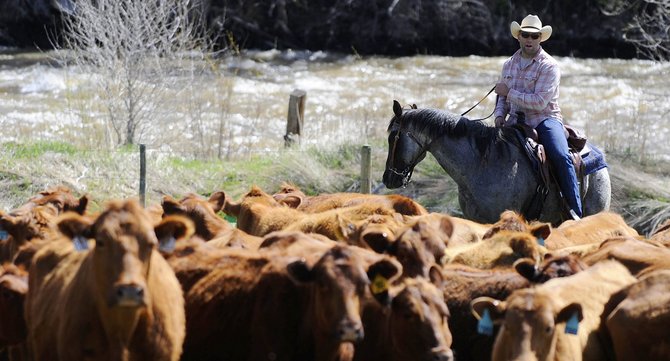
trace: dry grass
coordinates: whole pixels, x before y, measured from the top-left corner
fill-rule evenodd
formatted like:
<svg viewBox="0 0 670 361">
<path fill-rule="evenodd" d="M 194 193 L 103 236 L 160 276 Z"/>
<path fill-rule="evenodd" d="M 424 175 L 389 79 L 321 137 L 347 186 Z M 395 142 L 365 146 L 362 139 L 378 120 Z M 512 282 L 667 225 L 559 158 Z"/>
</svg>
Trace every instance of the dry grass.
<svg viewBox="0 0 670 361">
<path fill-rule="evenodd" d="M 178 197 L 191 192 L 205 196 L 222 189 L 231 199 L 237 199 L 256 184 L 268 192 L 274 192 L 284 182 L 291 182 L 310 194 L 326 193 L 359 190 L 360 158 L 360 145 L 348 144 L 333 148 L 314 148 L 281 150 L 250 155 L 238 160 L 225 161 L 196 159 L 192 157 L 153 150 L 147 150 L 147 204 L 159 203 L 164 195 Z M 118 198 L 138 197 L 139 188 L 139 151 L 135 147 L 109 151 L 80 150 L 66 144 L 54 142 L 21 144 L 5 143 L 0 145 L 0 208 L 10 211 L 38 192 L 54 185 L 66 185 L 79 194 L 88 194 L 92 200 L 90 209 L 95 211 L 101 208 L 105 201 Z M 670 180 L 667 175 L 670 171 L 669 164 L 639 164 L 622 157 L 608 156 L 613 188 L 612 210 L 622 214 L 629 224 L 644 234 L 649 234 L 661 223 L 670 217 Z M 430 156 L 416 167 L 413 180 L 407 188 L 392 191 L 385 188 L 381 182 L 386 154 L 385 143 L 380 140 L 372 145 L 373 189 L 380 193 L 399 193 L 412 197 L 432 211 L 459 215 L 456 185 Z"/>
</svg>

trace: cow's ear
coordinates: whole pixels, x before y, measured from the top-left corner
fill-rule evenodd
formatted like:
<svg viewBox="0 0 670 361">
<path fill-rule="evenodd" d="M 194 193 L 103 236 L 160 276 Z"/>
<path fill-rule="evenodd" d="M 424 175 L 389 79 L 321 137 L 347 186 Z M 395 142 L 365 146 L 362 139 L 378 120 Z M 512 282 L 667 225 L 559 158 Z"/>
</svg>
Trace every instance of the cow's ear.
<svg viewBox="0 0 670 361">
<path fill-rule="evenodd" d="M 479 297 L 472 300 L 470 304 L 472 313 L 477 320 L 481 320 L 486 310 L 494 324 L 500 324 L 503 320 L 506 309 L 506 303 L 502 301 L 489 297 Z"/>
<path fill-rule="evenodd" d="M 287 270 L 289 275 L 292 279 L 298 283 L 306 283 L 314 281 L 314 274 L 304 259 L 300 259 L 292 262 L 287 265 Z"/>
<path fill-rule="evenodd" d="M 302 202 L 302 198 L 294 195 L 288 195 L 278 200 L 276 199 L 279 203 L 287 206 L 291 208 L 297 209 L 300 205 Z"/>
<path fill-rule="evenodd" d="M 175 199 L 170 196 L 166 195 L 167 196 L 164 196 L 161 204 L 163 209 L 163 212 L 165 215 L 170 214 L 180 213 L 181 209 L 180 207 L 180 203 Z"/>
<path fill-rule="evenodd" d="M 433 265 L 429 268 L 429 273 L 428 271 L 430 281 L 439 289 L 442 290 L 444 285 L 444 277 L 441 271 L 441 268 L 437 266 Z"/>
<path fill-rule="evenodd" d="M 215 213 L 217 213 L 222 210 L 225 204 L 226 198 L 226 194 L 222 191 L 217 191 L 211 195 L 208 201 L 212 207 Z"/>
<path fill-rule="evenodd" d="M 537 239 L 542 239 L 542 242 L 538 242 L 542 245 L 547 238 L 548 238 L 552 231 L 550 223 L 540 223 L 538 224 L 532 225 L 530 228 L 530 233 L 534 235 Z"/>
<path fill-rule="evenodd" d="M 400 117 L 401 117 L 402 113 L 402 107 L 398 101 L 394 99 L 393 104 L 393 109 L 395 116 Z"/>
<path fill-rule="evenodd" d="M 584 318 L 581 304 L 577 303 L 571 303 L 563 308 L 558 314 L 556 318 L 556 323 L 568 322 L 571 318 L 576 317 L 577 321 L 581 322 Z"/>
<path fill-rule="evenodd" d="M 537 268 L 536 264 L 534 260 L 530 258 L 520 258 L 514 262 L 513 266 L 518 273 L 529 281 L 534 282 L 537 277 L 539 272 Z"/>
<path fill-rule="evenodd" d="M 81 215 L 84 215 L 86 211 L 89 200 L 87 195 L 83 195 L 83 196 L 79 198 L 78 203 L 71 211 L 73 211 Z"/>
<path fill-rule="evenodd" d="M 392 280 L 396 278 L 402 271 L 400 265 L 387 259 L 382 259 L 369 266 L 367 273 L 370 283 L 370 290 L 374 298 L 382 305 L 389 305 L 391 301 L 391 297 L 389 292 L 389 288 Z"/>
<path fill-rule="evenodd" d="M 158 241 L 158 247 L 161 252 L 166 253 L 171 253 L 175 248 L 177 242 L 188 239 L 194 234 L 194 226 L 192 221 L 186 217 L 175 215 L 164 217 L 159 224 L 154 227 L 154 231 Z"/>
<path fill-rule="evenodd" d="M 449 238 L 452 236 L 454 230 L 454 226 L 452 221 L 450 217 L 446 215 L 440 217 L 439 229 Z"/>
<path fill-rule="evenodd" d="M 65 236 L 72 240 L 73 243 L 76 250 L 81 251 L 88 249 L 88 239 L 94 236 L 93 226 L 94 222 L 90 217 L 83 216 L 77 213 L 71 212 L 62 215 L 56 222 L 58 230 Z"/>
</svg>

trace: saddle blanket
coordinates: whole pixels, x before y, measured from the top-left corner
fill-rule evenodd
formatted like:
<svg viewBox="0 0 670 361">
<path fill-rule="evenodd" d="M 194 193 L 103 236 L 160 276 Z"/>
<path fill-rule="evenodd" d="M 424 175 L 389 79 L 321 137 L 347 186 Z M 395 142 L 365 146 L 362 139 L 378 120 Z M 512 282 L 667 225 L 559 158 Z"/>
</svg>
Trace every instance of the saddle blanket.
<svg viewBox="0 0 670 361">
<path fill-rule="evenodd" d="M 588 175 L 594 173 L 599 170 L 608 166 L 605 160 L 605 157 L 603 152 L 595 146 L 589 142 L 586 142 L 590 148 L 590 152 L 582 159 L 584 167 L 584 175 Z"/>
</svg>

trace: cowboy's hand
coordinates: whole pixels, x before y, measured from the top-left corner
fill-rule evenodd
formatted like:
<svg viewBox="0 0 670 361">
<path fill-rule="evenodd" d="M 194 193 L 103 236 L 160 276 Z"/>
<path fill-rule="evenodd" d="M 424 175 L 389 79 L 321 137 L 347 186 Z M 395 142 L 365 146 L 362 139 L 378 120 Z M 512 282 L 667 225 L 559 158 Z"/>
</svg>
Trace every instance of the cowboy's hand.
<svg viewBox="0 0 670 361">
<path fill-rule="evenodd" d="M 500 82 L 496 84 L 495 89 L 495 93 L 498 95 L 503 96 L 507 96 L 509 92 L 509 88 L 504 82 Z"/>
<path fill-rule="evenodd" d="M 495 125 L 496 127 L 500 127 L 504 126 L 505 121 L 504 118 L 505 117 L 499 116 L 495 118 Z"/>
</svg>

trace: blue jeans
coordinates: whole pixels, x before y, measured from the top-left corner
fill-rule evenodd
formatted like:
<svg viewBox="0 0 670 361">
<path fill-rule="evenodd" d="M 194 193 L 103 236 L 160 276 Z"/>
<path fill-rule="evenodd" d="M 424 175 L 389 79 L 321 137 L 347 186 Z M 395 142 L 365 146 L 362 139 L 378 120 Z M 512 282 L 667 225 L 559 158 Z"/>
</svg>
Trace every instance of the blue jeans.
<svg viewBox="0 0 670 361">
<path fill-rule="evenodd" d="M 557 179 L 562 193 L 570 208 L 580 217 L 582 217 L 582 207 L 578 183 L 572 159 L 569 153 L 569 149 L 562 122 L 554 118 L 547 118 L 535 128 L 538 134 L 539 141 L 544 147 L 547 155 L 556 173 Z"/>
</svg>

